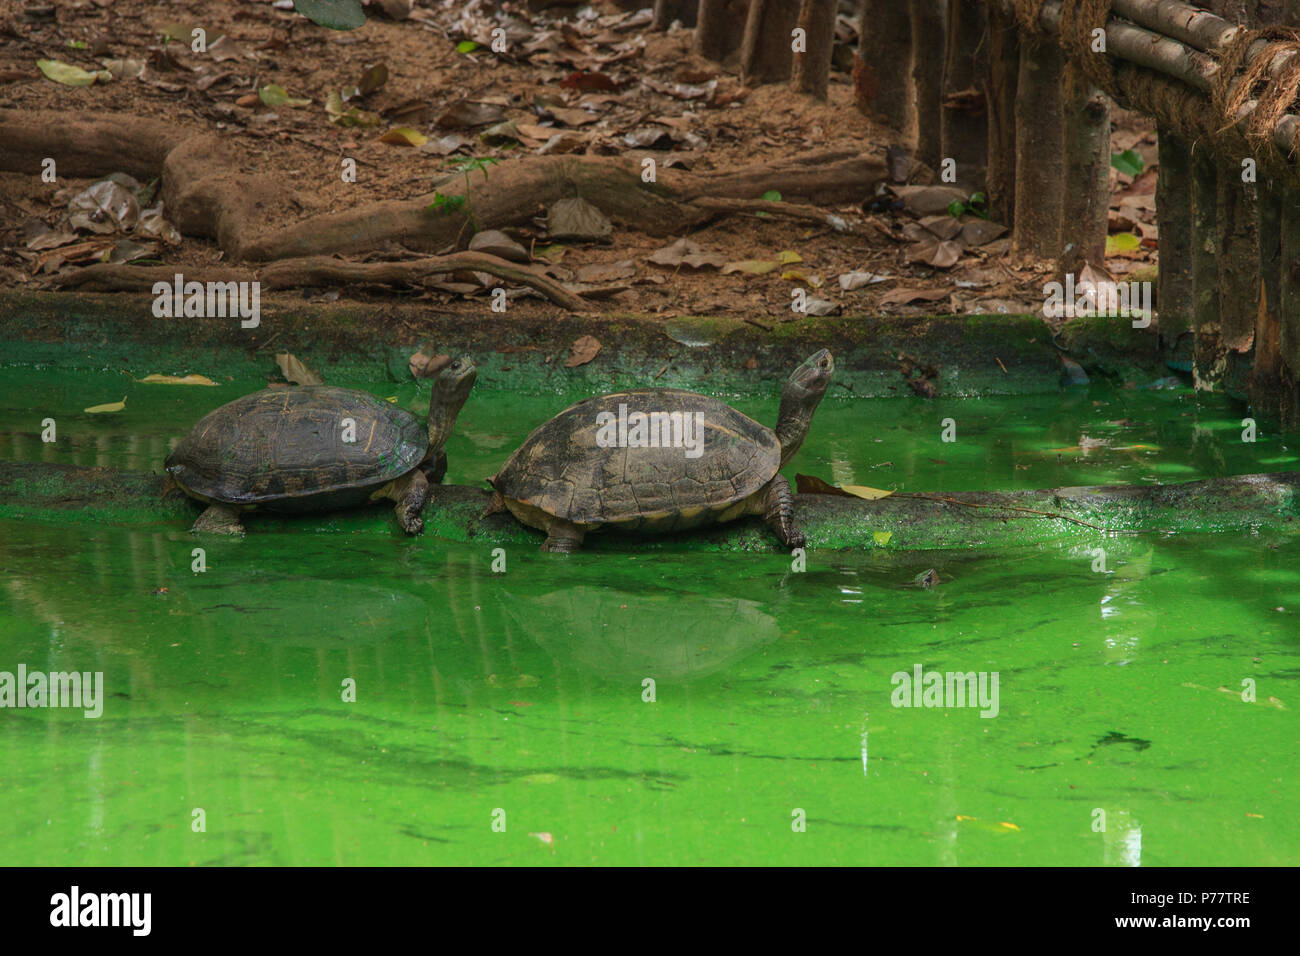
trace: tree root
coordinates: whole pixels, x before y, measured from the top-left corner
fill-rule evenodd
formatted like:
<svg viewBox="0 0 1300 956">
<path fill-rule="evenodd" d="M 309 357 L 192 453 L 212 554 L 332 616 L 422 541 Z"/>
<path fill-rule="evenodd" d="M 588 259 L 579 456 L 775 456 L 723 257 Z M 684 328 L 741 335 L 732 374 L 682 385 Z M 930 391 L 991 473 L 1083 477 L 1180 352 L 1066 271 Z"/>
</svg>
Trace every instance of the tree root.
<svg viewBox="0 0 1300 956">
<path fill-rule="evenodd" d="M 537 156 L 503 163 L 486 175 L 454 176 L 437 185 L 437 191 L 411 200 L 383 201 L 290 223 L 295 194 L 268 177 L 244 171 L 230 139 L 133 116 L 0 110 L 0 170 L 39 175 L 45 158 L 53 158 L 60 176 L 90 177 L 123 170 L 138 178 L 162 177 L 166 215 L 183 234 L 214 239 L 230 263 L 281 263 L 263 274 L 262 281 L 277 288 L 291 283 L 368 281 L 405 282 L 439 272 L 468 267 L 530 286 L 565 308 L 584 309 L 587 303 L 539 274 L 490 257 L 434 257 L 399 263 L 348 263 L 324 257 L 368 254 L 397 246 L 427 255 L 450 251 L 474 231 L 523 224 L 560 198 L 583 197 L 616 223 L 655 236 L 676 235 L 723 215 L 758 210 L 847 229 L 801 203 L 834 204 L 861 201 L 887 173 L 883 160 L 843 151 L 826 151 L 786 160 L 706 172 L 658 168 L 654 182 L 643 182 L 641 161 L 634 157 Z M 140 288 L 151 273 L 134 266 L 123 270 L 94 266 L 62 278 L 62 286 L 107 289 Z M 773 204 L 759 199 L 768 190 L 778 190 L 787 201 Z M 466 201 L 431 206 L 437 196 Z"/>
<path fill-rule="evenodd" d="M 464 252 L 443 256 L 396 262 L 355 263 L 323 256 L 279 260 L 265 265 L 257 271 L 207 267 L 199 270 L 185 270 L 185 281 L 210 282 L 259 281 L 264 290 L 361 283 L 396 285 L 417 284 L 422 278 L 464 270 L 483 272 L 535 289 L 553 303 L 571 311 L 589 311 L 592 307 L 588 301 L 534 270 L 485 253 Z M 55 283 L 58 288 L 98 292 L 149 292 L 158 281 L 172 285 L 177 268 L 166 266 L 139 266 L 101 263 L 70 271 L 57 277 Z"/>
</svg>

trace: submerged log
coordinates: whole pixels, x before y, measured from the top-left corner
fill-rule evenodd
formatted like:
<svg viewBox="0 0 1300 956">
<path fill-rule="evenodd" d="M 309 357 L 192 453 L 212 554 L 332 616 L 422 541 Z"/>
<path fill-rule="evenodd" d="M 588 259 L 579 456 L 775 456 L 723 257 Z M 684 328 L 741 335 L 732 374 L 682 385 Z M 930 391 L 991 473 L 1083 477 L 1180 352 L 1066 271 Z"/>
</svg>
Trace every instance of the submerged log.
<svg viewBox="0 0 1300 956">
<path fill-rule="evenodd" d="M 1099 541 L 1114 533 L 1253 533 L 1300 530 L 1300 472 L 1236 476 L 1154 486 L 1098 486 L 1002 492 L 985 491 L 895 495 L 875 501 L 828 495 L 800 494 L 795 499 L 796 516 L 813 551 L 976 549 L 1065 541 Z M 0 463 L 0 520 L 29 520 L 126 526 L 157 525 L 172 533 L 188 530 L 200 506 L 178 495 L 162 499 L 163 477 L 154 474 L 41 463 Z M 504 514 L 480 517 L 488 501 L 487 489 L 450 485 L 435 487 L 425 513 L 426 537 L 469 544 L 539 546 L 543 536 Z M 593 535 L 584 547 L 595 550 L 682 547 L 699 550 L 769 552 L 784 550 L 756 517 L 696 532 L 642 539 L 621 535 Z M 402 536 L 388 506 L 350 512 L 289 517 L 261 513 L 247 519 L 249 535 L 273 531 L 363 533 Z"/>
</svg>

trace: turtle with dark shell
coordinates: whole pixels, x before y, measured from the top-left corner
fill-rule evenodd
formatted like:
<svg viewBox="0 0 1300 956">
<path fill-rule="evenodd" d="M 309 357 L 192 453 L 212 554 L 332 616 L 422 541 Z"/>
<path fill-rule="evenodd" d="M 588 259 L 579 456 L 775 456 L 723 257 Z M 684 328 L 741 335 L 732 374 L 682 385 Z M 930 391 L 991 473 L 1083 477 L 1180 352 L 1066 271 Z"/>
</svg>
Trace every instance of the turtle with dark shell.
<svg viewBox="0 0 1300 956">
<path fill-rule="evenodd" d="M 795 524 L 791 487 L 779 472 L 802 446 L 814 414 L 831 381 L 834 365 L 831 353 L 822 349 L 798 367 L 784 386 L 776 429 L 770 429 L 714 398 L 682 390 L 663 388 L 640 389 L 593 397 L 573 405 L 536 429 L 489 482 L 496 492 L 486 513 L 508 509 L 520 522 L 546 532 L 543 551 L 570 552 L 579 548 L 586 534 L 610 528 L 649 533 L 677 531 L 754 514 L 763 516 L 771 530 L 788 548 L 803 547 L 804 537 Z"/>
<path fill-rule="evenodd" d="M 208 505 L 191 530 L 233 534 L 242 533 L 241 512 L 257 509 L 288 513 L 333 511 L 387 498 L 395 502 L 398 521 L 409 535 L 423 531 L 422 512 L 428 500 L 430 484 L 440 483 L 446 471 L 445 445 L 478 373 L 468 356 L 445 365 L 433 383 L 427 426 L 408 412 L 367 393 L 345 388 L 318 386 L 263 390 L 230 402 L 205 416 L 168 456 L 165 467 L 171 482 L 191 497 Z"/>
</svg>

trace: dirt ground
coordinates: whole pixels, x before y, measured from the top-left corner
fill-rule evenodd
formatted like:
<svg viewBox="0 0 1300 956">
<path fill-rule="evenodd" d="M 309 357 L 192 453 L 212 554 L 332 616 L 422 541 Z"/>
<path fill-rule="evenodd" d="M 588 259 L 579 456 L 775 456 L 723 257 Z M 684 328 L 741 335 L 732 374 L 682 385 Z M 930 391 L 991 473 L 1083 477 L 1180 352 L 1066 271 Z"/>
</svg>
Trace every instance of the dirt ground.
<svg viewBox="0 0 1300 956">
<path fill-rule="evenodd" d="M 476 2 L 416 2 L 403 17 L 404 0 L 371 3 L 367 25 L 351 32 L 331 32 L 292 12 L 290 3 L 249 0 L 215 3 L 97 0 L 0 4 L 0 108 L 134 114 L 221 133 L 245 159 L 244 172 L 274 175 L 298 193 L 295 211 L 301 218 L 377 200 L 419 198 L 469 156 L 505 162 L 550 151 L 647 156 L 695 170 L 713 170 L 838 148 L 881 155 L 898 137 L 854 110 L 850 74 L 834 70 L 827 104 L 793 94 L 782 85 L 744 89 L 736 74 L 690 53 L 691 30 L 651 33 L 647 11 L 627 10 L 612 2 L 531 12 L 524 4 L 502 4 L 503 14 Z M 609 243 L 550 242 L 540 207 L 533 225 L 507 231 L 563 284 L 601 285 L 603 310 L 659 314 L 742 314 L 761 323 L 793 320 L 790 291 L 797 286 L 844 313 L 1037 312 L 1049 266 L 1012 261 L 1006 236 L 951 249 L 904 200 L 868 196 L 830 211 L 863 226 L 858 235 L 751 213 L 723 218 L 689 235 L 722 263 L 775 262 L 772 270 L 666 267 L 646 260 L 669 241 L 618 228 Z M 0 173 L 0 284 L 44 288 L 62 272 L 110 257 L 193 269 L 221 261 L 221 250 L 208 240 L 74 228 L 68 205 L 92 180 L 44 182 L 34 174 Z M 1146 168 L 1133 176 L 1113 170 L 1112 232 L 1125 235 L 1106 265 L 1115 276 L 1147 268 L 1154 259 L 1154 135 L 1145 121 L 1117 111 L 1113 151 L 1136 150 Z M 348 286 L 344 298 L 415 297 L 470 316 L 488 308 L 488 285 L 471 274 L 426 280 L 408 289 Z M 65 85 L 44 76 L 36 61 L 51 60 L 113 74 L 88 86 Z M 332 103 L 374 125 L 350 126 L 330 121 L 329 96 L 351 94 L 382 65 L 388 79 L 371 92 Z M 841 19 L 838 64 L 856 41 L 856 25 Z M 495 54 L 487 46 L 493 26 L 505 29 L 509 53 Z M 555 308 L 540 298 L 519 296 L 510 307 L 543 311 Z M 344 182 L 339 170 L 345 156 L 357 160 L 356 183 Z M 267 87 L 280 87 L 291 102 L 267 106 Z M 194 27 L 205 30 L 206 51 L 191 49 Z M 340 290 L 303 290 L 310 298 L 336 299 Z M 398 248 L 373 258 L 400 258 Z"/>
</svg>

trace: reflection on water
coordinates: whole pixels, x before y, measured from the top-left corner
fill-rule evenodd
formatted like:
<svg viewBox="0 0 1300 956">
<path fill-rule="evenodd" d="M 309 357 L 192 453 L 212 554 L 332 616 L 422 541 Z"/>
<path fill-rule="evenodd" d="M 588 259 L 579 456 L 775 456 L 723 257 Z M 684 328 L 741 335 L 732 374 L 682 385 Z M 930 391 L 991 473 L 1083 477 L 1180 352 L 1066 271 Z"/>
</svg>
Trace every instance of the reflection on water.
<svg viewBox="0 0 1300 956">
<path fill-rule="evenodd" d="M 193 573 L 189 533 L 10 523 L 0 524 L 0 669 L 103 670 L 107 700 L 99 721 L 60 711 L 0 711 L 0 809 L 11 822 L 7 858 L 16 862 L 168 863 L 669 862 L 1079 863 L 1088 865 L 1295 862 L 1300 841 L 1292 824 L 1298 676 L 1294 610 L 1300 606 L 1300 543 L 1290 539 L 1106 539 L 1002 556 L 925 555 L 943 582 L 931 590 L 915 587 L 916 559 L 867 554 L 811 555 L 807 574 L 790 574 L 788 559 L 676 553 L 555 556 L 512 552 L 507 574 L 492 574 L 490 548 L 273 532 L 209 545 L 206 573 Z M 929 670 L 1000 672 L 1001 715 L 986 721 L 975 710 L 892 709 L 890 674 L 920 665 Z M 535 853 L 527 832 L 556 834 L 556 860 Z M 493 840 L 488 811 L 507 808 L 512 837 Z M 193 807 L 207 811 L 210 829 L 200 839 L 187 828 Z M 1231 691 L 1247 676 L 1261 684 L 1258 705 Z M 792 809 L 805 810 L 808 830 L 790 841 Z M 1107 571 L 1094 571 L 1094 547 L 1107 548 Z"/>
<path fill-rule="evenodd" d="M 565 558 L 511 548 L 506 574 L 493 574 L 491 548 L 436 540 L 265 530 L 240 540 L 204 539 L 206 572 L 191 569 L 196 538 L 182 530 L 0 521 L 0 669 L 103 671 L 107 701 L 98 721 L 60 710 L 0 710 L 0 813 L 7 822 L 5 862 L 122 864 L 719 863 L 1205 865 L 1298 863 L 1294 753 L 1300 734 L 1300 541 L 1288 536 L 1080 537 L 1062 545 L 990 554 L 810 553 L 803 574 L 785 556 L 695 553 L 686 541 L 652 551 L 585 552 Z M 1219 398 L 1092 388 L 1060 400 L 826 402 L 795 468 L 846 483 L 934 490 L 1160 480 L 1294 467 L 1295 455 L 1275 438 L 1244 446 L 1233 409 Z M 0 458 L 155 470 L 174 441 L 205 411 L 261 383 L 195 389 L 130 386 L 126 412 L 93 420 L 79 409 L 120 397 L 121 376 L 69 376 L 0 368 Z M 449 448 L 451 481 L 474 482 L 495 471 L 504 452 L 567 401 L 475 391 Z M 890 675 L 920 666 L 928 671 L 1000 673 L 1000 716 L 982 720 L 975 709 L 892 708 Z M 775 401 L 736 402 L 763 422 L 775 418 Z M 960 441 L 942 444 L 937 421 L 957 418 Z M 40 442 L 40 418 L 59 420 L 59 442 Z M 193 808 L 206 810 L 207 832 L 190 830 Z M 922 589 L 915 579 L 933 567 L 941 584 Z M 490 829 L 495 808 L 510 818 L 506 833 Z M 415 386 L 390 386 L 400 401 L 415 402 Z M 805 811 L 807 830 L 791 831 L 793 810 Z M 1259 686 L 1253 703 L 1240 694 L 1246 680 Z"/>
</svg>

